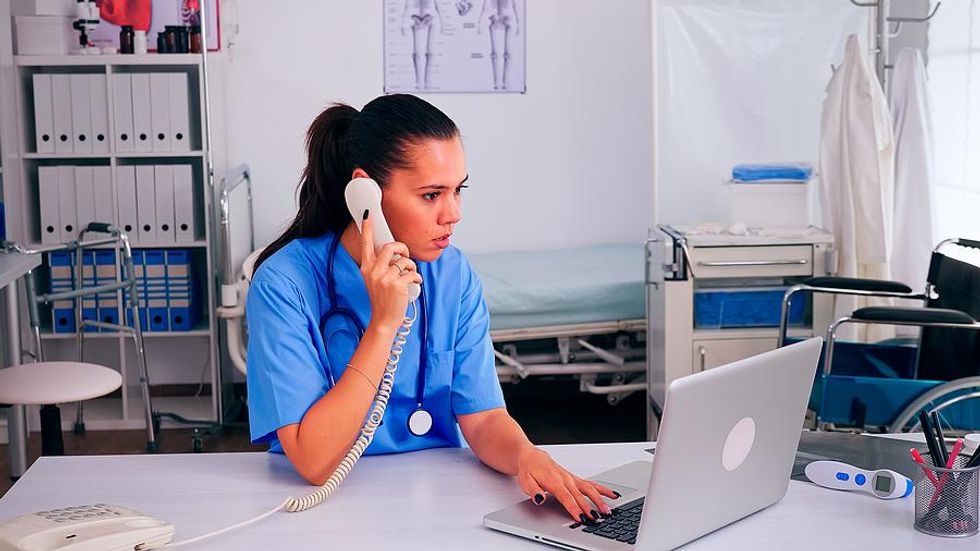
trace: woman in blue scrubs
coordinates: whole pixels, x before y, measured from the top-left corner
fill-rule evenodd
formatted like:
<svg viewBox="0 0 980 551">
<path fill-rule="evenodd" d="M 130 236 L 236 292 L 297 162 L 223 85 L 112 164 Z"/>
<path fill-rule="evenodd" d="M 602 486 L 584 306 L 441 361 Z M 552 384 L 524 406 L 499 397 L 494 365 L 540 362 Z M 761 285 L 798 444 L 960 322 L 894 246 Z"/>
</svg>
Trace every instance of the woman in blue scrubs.
<svg viewBox="0 0 980 551">
<path fill-rule="evenodd" d="M 376 395 L 394 339 L 409 309 L 408 284 L 421 282 L 422 292 L 416 303 L 417 318 L 401 354 L 393 390 L 383 419 L 366 454 L 396 453 L 435 447 L 461 447 L 464 439 L 484 465 L 515 477 L 522 490 L 539 505 L 553 495 L 576 521 L 587 522 L 611 511 L 600 497 L 619 498 L 612 490 L 573 475 L 530 442 L 506 409 L 495 370 L 487 310 L 480 281 L 460 251 L 449 244 L 455 226 L 460 220 L 460 201 L 468 176 L 459 131 L 451 119 L 429 103 L 410 95 L 385 95 L 370 102 L 360 111 L 338 103 L 321 112 L 309 129 L 306 140 L 308 160 L 300 183 L 298 212 L 290 227 L 259 256 L 247 301 L 249 414 L 253 443 L 271 443 L 271 451 L 285 453 L 299 473 L 313 484 L 324 484 L 358 437 Z M 396 241 L 375 252 L 372 239 L 374 223 L 365 211 L 360 232 L 346 207 L 344 191 L 349 180 L 361 177 L 373 178 L 383 190 L 382 211 Z"/>
</svg>

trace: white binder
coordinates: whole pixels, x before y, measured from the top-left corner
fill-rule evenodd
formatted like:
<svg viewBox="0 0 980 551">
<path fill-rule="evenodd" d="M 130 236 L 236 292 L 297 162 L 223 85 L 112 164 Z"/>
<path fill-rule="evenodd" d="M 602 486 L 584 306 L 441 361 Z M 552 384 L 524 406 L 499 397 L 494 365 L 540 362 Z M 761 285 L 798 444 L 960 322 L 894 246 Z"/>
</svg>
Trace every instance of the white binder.
<svg viewBox="0 0 980 551">
<path fill-rule="evenodd" d="M 76 219 L 80 229 L 86 227 L 88 223 L 95 221 L 95 207 L 96 203 L 93 167 L 89 166 L 75 166 L 74 173 L 76 197 Z"/>
<path fill-rule="evenodd" d="M 130 164 L 116 167 L 117 181 L 117 213 L 118 225 L 128 236 L 130 240 L 134 242 L 138 240 L 137 212 L 137 200 L 135 167 Z"/>
<path fill-rule="evenodd" d="M 138 228 L 137 235 L 140 242 L 144 244 L 156 242 L 158 229 L 156 218 L 154 173 L 154 165 L 136 165 L 136 180 L 137 218 Z"/>
<path fill-rule="evenodd" d="M 107 153 L 109 149 L 109 143 L 110 139 L 109 130 L 107 79 L 103 73 L 102 74 L 88 75 L 89 81 L 89 91 L 91 122 L 92 148 L 94 153 Z"/>
<path fill-rule="evenodd" d="M 60 230 L 59 199 L 58 190 L 59 186 L 58 177 L 58 168 L 51 166 L 39 166 L 38 171 L 39 184 L 40 230 L 42 244 L 50 244 L 59 243 L 61 234 Z"/>
<path fill-rule="evenodd" d="M 76 204 L 75 176 L 74 171 L 75 167 L 71 166 L 58 166 L 58 188 L 59 210 L 60 229 L 58 240 L 62 242 L 67 242 L 76 239 L 78 231 L 77 225 Z"/>
<path fill-rule="evenodd" d="M 113 88 L 113 104 L 114 126 L 115 135 L 114 140 L 116 152 L 133 152 L 135 147 L 133 119 L 132 84 L 130 74 L 112 74 Z"/>
<path fill-rule="evenodd" d="M 151 121 L 153 136 L 153 142 L 152 151 L 157 152 L 171 152 L 170 107 L 170 79 L 167 73 L 150 73 Z"/>
<path fill-rule="evenodd" d="M 174 184 L 173 191 L 176 237 L 176 242 L 193 242 L 197 237 L 192 174 L 192 165 L 173 165 L 173 172 Z"/>
<path fill-rule="evenodd" d="M 52 98 L 55 145 L 55 153 L 70 153 L 74 151 L 73 142 L 70 83 L 68 74 L 55 74 L 51 76 L 52 88 Z"/>
<path fill-rule="evenodd" d="M 114 215 L 114 204 L 112 191 L 111 172 L 109 166 L 95 166 L 93 169 L 93 185 L 95 201 L 94 220 L 98 222 L 116 224 L 116 219 Z"/>
<path fill-rule="evenodd" d="M 162 243 L 171 243 L 175 241 L 174 191 L 173 165 L 156 165 L 154 173 L 154 178 L 157 231 L 157 240 Z"/>
<path fill-rule="evenodd" d="M 134 136 L 134 151 L 141 152 L 153 151 L 151 115 L 150 79 L 148 74 L 133 73 L 131 77 L 131 84 Z"/>
<path fill-rule="evenodd" d="M 69 74 L 71 102 L 71 117 L 73 132 L 73 147 L 75 153 L 89 153 L 93 152 L 91 132 L 91 109 L 89 75 L 83 74 Z"/>
<path fill-rule="evenodd" d="M 33 74 L 34 112 L 36 148 L 37 153 L 53 153 L 55 149 L 55 141 L 53 120 L 52 85 L 50 74 Z"/>
<path fill-rule="evenodd" d="M 186 73 L 168 73 L 170 87 L 169 87 L 171 147 L 173 151 L 178 151 L 182 152 L 191 150 L 190 136 L 188 80 Z"/>
</svg>

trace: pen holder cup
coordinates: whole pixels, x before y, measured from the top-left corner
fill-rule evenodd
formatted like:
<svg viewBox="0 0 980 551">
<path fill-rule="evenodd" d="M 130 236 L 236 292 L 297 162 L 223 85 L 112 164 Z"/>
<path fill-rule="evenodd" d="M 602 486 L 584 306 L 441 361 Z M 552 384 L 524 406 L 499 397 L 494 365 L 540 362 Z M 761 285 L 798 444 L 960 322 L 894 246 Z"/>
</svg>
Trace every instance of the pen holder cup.
<svg viewBox="0 0 980 551">
<path fill-rule="evenodd" d="M 978 520 L 980 520 L 980 467 L 962 468 L 970 458 L 960 454 L 955 460 L 953 469 L 916 465 L 914 491 L 915 509 L 914 526 L 916 530 L 931 535 L 945 537 L 968 537 L 978 533 Z"/>
</svg>

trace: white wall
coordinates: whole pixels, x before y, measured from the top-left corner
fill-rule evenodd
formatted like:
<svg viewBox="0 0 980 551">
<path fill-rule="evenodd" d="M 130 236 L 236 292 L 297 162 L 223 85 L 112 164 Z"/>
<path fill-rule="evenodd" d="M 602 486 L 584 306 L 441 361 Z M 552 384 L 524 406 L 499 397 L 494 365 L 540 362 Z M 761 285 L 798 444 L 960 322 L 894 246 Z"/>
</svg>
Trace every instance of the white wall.
<svg viewBox="0 0 980 551">
<path fill-rule="evenodd" d="M 585 244 L 642 240 L 652 218 L 651 57 L 649 0 L 533 0 L 527 7 L 527 93 L 523 95 L 443 94 L 425 96 L 454 119 L 463 133 L 472 185 L 464 199 L 463 220 L 454 239 L 467 252 L 534 249 Z M 344 101 L 358 107 L 382 93 L 382 1 L 307 0 L 269 4 L 225 0 L 221 12 L 240 28 L 229 54 L 227 100 L 229 166 L 246 161 L 253 169 L 257 242 L 264 243 L 274 238 L 295 213 L 295 189 L 304 164 L 303 141 L 305 130 L 318 111 L 333 101 Z"/>
</svg>

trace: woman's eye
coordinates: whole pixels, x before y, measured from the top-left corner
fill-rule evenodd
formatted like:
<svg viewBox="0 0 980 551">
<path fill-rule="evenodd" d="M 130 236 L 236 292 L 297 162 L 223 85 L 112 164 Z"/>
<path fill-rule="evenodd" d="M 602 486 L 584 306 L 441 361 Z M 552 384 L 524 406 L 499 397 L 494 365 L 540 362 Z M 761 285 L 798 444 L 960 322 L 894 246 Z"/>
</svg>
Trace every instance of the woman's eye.
<svg viewBox="0 0 980 551">
<path fill-rule="evenodd" d="M 440 192 L 430 192 L 422 195 L 423 199 L 427 201 L 434 201 L 440 194 Z"/>
<path fill-rule="evenodd" d="M 470 186 L 465 185 L 461 185 L 456 188 L 456 193 L 457 195 L 461 194 L 462 190 L 467 188 Z"/>
</svg>

